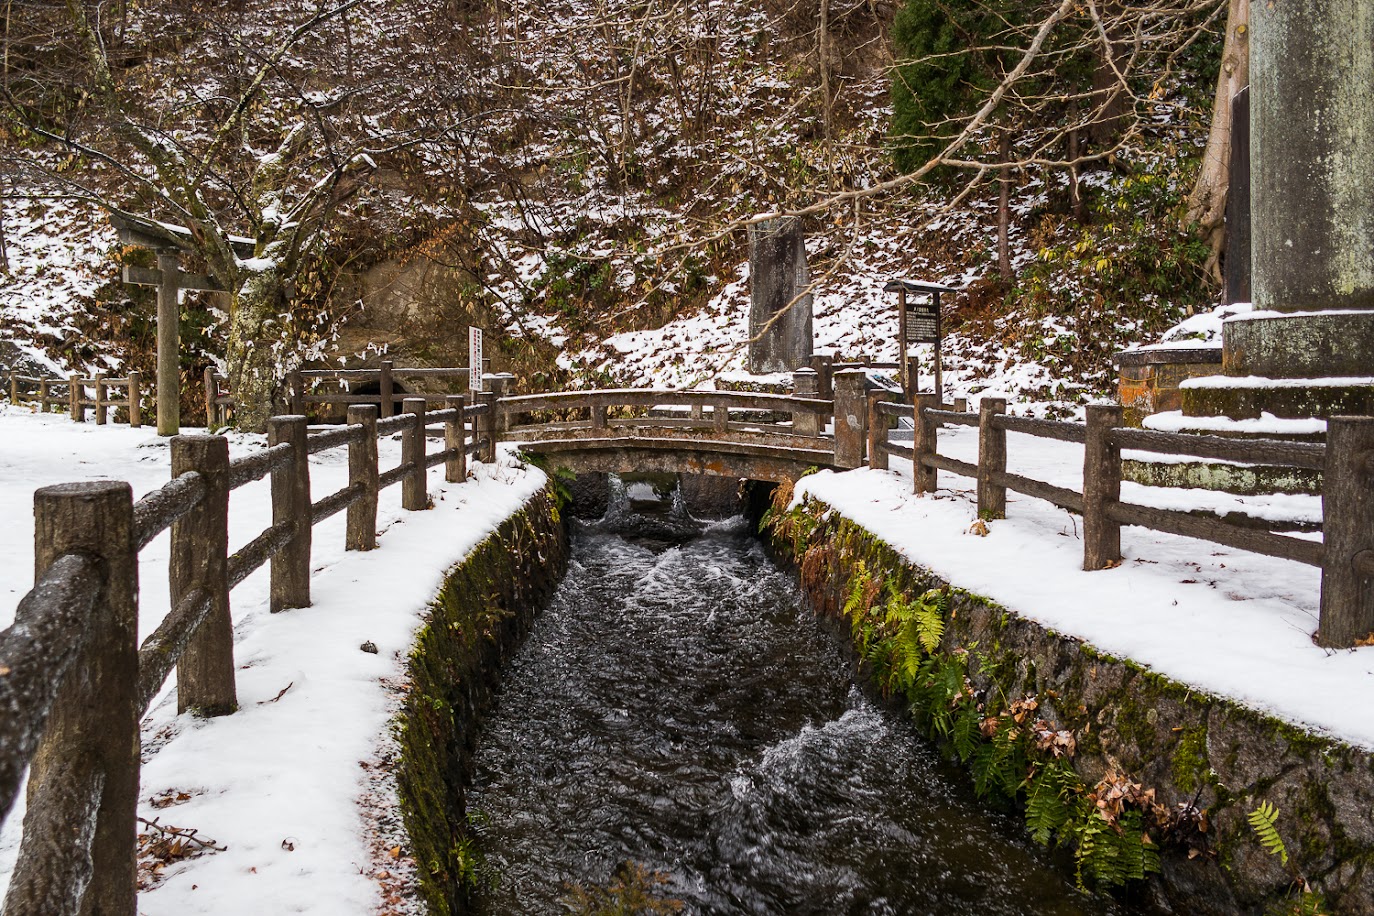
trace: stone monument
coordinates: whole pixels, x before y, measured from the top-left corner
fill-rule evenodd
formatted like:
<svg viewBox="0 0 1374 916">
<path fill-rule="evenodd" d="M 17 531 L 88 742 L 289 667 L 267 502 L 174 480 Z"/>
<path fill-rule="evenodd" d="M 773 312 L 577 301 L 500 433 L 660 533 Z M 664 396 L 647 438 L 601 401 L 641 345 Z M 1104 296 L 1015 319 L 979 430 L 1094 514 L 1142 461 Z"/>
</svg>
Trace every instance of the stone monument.
<svg viewBox="0 0 1374 916">
<path fill-rule="evenodd" d="M 1253 317 L 1241 316 L 1223 324 L 1223 376 L 1191 382 L 1184 390 L 1184 414 L 1244 418 L 1270 413 L 1283 418 L 1324 417 L 1339 414 L 1374 414 L 1374 186 L 1374 5 L 1365 0 L 1333 0 L 1324 4 L 1260 3 L 1251 7 L 1250 166 Z"/>
<path fill-rule="evenodd" d="M 813 353 L 812 298 L 805 246 L 800 219 L 785 217 L 758 223 L 750 227 L 750 291 L 751 297 L 747 369 L 753 374 L 788 372 L 809 364 Z"/>
</svg>

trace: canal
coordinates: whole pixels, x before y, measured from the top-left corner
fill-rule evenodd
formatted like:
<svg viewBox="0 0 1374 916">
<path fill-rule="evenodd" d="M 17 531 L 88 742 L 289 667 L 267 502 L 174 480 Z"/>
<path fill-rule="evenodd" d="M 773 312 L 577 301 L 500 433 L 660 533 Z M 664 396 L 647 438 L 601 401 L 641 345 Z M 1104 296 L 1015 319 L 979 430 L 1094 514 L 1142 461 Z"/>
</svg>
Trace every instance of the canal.
<svg viewBox="0 0 1374 916">
<path fill-rule="evenodd" d="M 708 914 L 1120 914 L 1139 912 L 1076 892 L 1068 866 L 1028 840 L 1017 816 L 992 813 L 974 799 L 963 778 L 898 712 L 873 701 L 855 686 L 852 664 L 840 642 L 811 615 L 789 575 L 772 564 L 741 518 L 709 523 L 694 521 L 678 506 L 634 510 L 622 493 L 601 522 L 578 525 L 568 576 L 507 670 L 500 700 L 483 728 L 468 805 L 494 886 L 485 903 L 490 914 L 566 913 L 613 885 L 648 884 L 661 902 L 651 911 Z"/>
</svg>

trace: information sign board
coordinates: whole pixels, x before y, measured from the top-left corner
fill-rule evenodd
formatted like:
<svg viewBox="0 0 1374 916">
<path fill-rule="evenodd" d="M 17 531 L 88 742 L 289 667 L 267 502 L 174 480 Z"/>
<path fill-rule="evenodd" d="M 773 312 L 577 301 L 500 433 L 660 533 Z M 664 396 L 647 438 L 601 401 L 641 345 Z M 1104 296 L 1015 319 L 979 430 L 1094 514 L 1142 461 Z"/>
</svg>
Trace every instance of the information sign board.
<svg viewBox="0 0 1374 916">
<path fill-rule="evenodd" d="M 475 392 L 484 391 L 482 376 L 483 356 L 483 342 L 481 329 L 476 327 L 469 327 L 469 389 Z"/>
</svg>

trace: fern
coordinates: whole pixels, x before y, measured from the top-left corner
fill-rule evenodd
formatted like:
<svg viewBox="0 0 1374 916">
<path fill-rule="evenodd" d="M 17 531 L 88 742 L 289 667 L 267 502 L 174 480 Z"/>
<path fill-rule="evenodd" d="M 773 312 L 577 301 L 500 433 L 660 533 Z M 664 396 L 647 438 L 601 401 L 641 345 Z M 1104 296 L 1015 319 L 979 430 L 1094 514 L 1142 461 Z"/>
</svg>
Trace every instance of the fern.
<svg viewBox="0 0 1374 916">
<path fill-rule="evenodd" d="M 1027 826 L 1036 842 L 1046 846 L 1060 832 L 1073 816 L 1074 812 L 1071 806 L 1070 795 L 1081 790 L 1081 783 L 1076 774 L 1068 764 L 1060 760 L 1053 760 L 1042 767 L 1031 782 L 1025 813 Z"/>
<path fill-rule="evenodd" d="M 1247 819 L 1263 847 L 1272 854 L 1278 856 L 1283 865 L 1288 865 L 1288 854 L 1285 845 L 1276 828 L 1278 812 L 1275 806 L 1266 801 L 1261 801 L 1258 807 L 1249 814 Z"/>
<path fill-rule="evenodd" d="M 975 703 L 971 700 L 966 700 L 959 705 L 950 733 L 951 740 L 954 750 L 961 762 L 967 762 L 978 747 L 981 736 L 979 731 L 980 719 Z"/>
</svg>

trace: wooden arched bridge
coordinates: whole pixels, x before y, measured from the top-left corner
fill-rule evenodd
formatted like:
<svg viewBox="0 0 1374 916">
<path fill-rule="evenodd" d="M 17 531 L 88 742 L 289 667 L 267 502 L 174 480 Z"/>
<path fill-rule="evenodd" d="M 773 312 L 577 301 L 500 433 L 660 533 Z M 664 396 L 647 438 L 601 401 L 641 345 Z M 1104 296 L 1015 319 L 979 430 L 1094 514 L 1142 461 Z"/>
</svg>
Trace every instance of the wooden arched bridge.
<svg viewBox="0 0 1374 916">
<path fill-rule="evenodd" d="M 862 454 L 857 445 L 845 455 L 843 430 L 838 438 L 828 430 L 836 408 L 849 394 L 857 412 L 864 404 L 862 373 L 851 379 L 840 378 L 835 401 L 823 399 L 807 389 L 805 376 L 798 380 L 802 393 L 790 395 L 723 391 L 620 389 L 499 397 L 498 436 L 546 459 L 550 467 L 578 473 L 644 471 L 707 474 L 767 481 L 795 480 L 810 468 L 856 467 Z"/>
</svg>

